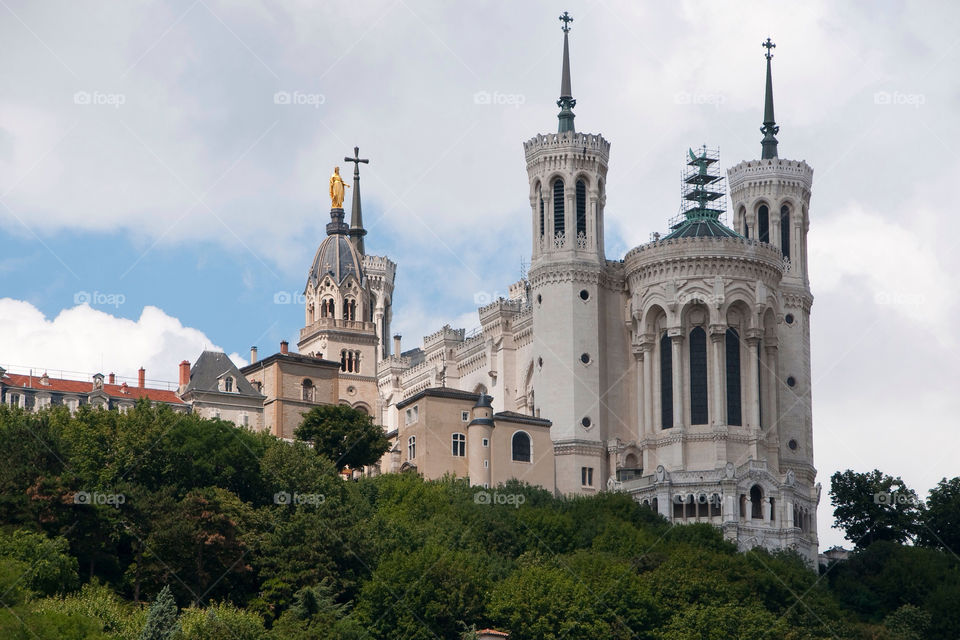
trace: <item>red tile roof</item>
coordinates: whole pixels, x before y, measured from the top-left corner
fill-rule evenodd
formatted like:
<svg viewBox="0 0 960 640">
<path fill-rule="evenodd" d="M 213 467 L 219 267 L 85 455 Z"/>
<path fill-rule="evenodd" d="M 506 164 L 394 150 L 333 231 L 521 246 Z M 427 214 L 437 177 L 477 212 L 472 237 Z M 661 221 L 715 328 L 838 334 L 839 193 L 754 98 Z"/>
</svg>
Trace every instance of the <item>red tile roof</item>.
<svg viewBox="0 0 960 640">
<path fill-rule="evenodd" d="M 40 391 L 47 390 L 68 393 L 87 394 L 93 390 L 93 382 L 52 378 L 48 378 L 49 385 L 41 385 L 41 376 L 32 376 L 8 373 L 2 377 L 2 382 L 10 387 L 29 388 Z M 111 398 L 136 400 L 144 397 L 155 402 L 162 402 L 170 404 L 185 404 L 174 391 L 149 388 L 140 388 L 136 386 L 109 384 L 105 382 L 102 389 Z"/>
</svg>

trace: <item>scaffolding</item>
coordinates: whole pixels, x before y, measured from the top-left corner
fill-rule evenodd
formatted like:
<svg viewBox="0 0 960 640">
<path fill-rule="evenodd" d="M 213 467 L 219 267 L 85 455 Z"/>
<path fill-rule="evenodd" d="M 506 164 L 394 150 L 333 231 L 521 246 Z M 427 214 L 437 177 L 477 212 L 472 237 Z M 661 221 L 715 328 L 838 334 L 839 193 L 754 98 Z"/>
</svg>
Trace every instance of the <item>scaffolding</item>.
<svg viewBox="0 0 960 640">
<path fill-rule="evenodd" d="M 688 220 L 708 219 L 722 221 L 721 217 L 725 215 L 726 195 L 725 179 L 719 169 L 719 149 L 703 145 L 697 153 L 692 149 L 688 150 L 686 160 L 687 167 L 682 174 L 681 185 L 681 205 L 679 214 L 670 220 L 670 229 L 675 230 Z"/>
</svg>

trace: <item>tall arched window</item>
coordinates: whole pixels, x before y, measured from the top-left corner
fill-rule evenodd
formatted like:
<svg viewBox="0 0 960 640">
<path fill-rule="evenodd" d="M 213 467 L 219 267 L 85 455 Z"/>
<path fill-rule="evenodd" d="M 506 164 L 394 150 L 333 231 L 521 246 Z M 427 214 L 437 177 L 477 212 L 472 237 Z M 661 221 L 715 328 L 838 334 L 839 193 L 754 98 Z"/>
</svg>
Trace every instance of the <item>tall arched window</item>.
<svg viewBox="0 0 960 640">
<path fill-rule="evenodd" d="M 531 442 L 530 437 L 527 433 L 520 431 L 514 433 L 512 440 L 512 460 L 522 462 L 531 462 Z"/>
<path fill-rule="evenodd" d="M 545 204 L 540 186 L 538 184 L 537 193 L 537 198 L 539 206 L 539 232 L 542 237 L 545 233 Z"/>
<path fill-rule="evenodd" d="M 758 210 L 758 227 L 757 236 L 760 242 L 765 242 L 769 243 L 769 211 L 767 205 L 761 205 Z"/>
<path fill-rule="evenodd" d="M 310 379 L 304 379 L 302 382 L 302 401 L 314 401 L 314 385 Z"/>
<path fill-rule="evenodd" d="M 415 459 L 416 455 L 416 437 L 411 435 L 408 439 L 408 459 Z"/>
<path fill-rule="evenodd" d="M 753 485 L 750 490 L 751 510 L 751 519 L 763 519 L 762 510 L 762 506 L 763 496 L 761 488 L 757 485 Z"/>
<path fill-rule="evenodd" d="M 557 179 L 553 184 L 554 229 L 555 235 L 562 235 L 565 233 L 564 202 L 564 183 L 562 179 Z"/>
<path fill-rule="evenodd" d="M 586 186 L 583 180 L 577 180 L 576 185 L 576 228 L 578 236 L 582 233 L 586 235 Z"/>
<path fill-rule="evenodd" d="M 343 307 L 343 319 L 352 321 L 356 319 L 356 300 L 349 298 L 344 300 Z"/>
<path fill-rule="evenodd" d="M 660 340 L 660 386 L 661 416 L 662 428 L 666 429 L 673 427 L 672 372 L 672 363 L 671 342 L 665 331 Z"/>
<path fill-rule="evenodd" d="M 788 206 L 784 205 L 781 208 L 780 224 L 781 246 L 781 250 L 785 258 L 790 259 L 790 211 Z"/>
<path fill-rule="evenodd" d="M 741 407 L 740 353 L 740 340 L 736 329 L 728 328 L 725 335 L 726 379 L 727 425 L 742 426 Z"/>
<path fill-rule="evenodd" d="M 702 327 L 696 327 L 690 332 L 689 351 L 690 377 L 690 392 L 691 424 L 708 424 L 708 398 L 706 333 Z"/>
<path fill-rule="evenodd" d="M 321 317 L 325 318 L 334 316 L 334 302 L 332 298 L 324 298 L 321 302 Z"/>
</svg>

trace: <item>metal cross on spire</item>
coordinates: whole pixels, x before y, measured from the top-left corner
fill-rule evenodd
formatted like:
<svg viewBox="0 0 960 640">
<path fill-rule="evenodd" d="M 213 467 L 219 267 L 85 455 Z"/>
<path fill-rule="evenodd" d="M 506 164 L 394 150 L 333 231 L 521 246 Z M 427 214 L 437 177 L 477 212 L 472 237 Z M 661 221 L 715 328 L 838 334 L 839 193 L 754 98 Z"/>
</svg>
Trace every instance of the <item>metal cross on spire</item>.
<svg viewBox="0 0 960 640">
<path fill-rule="evenodd" d="M 563 22 L 562 30 L 566 33 L 569 32 L 570 28 L 569 23 L 574 20 L 567 11 L 563 11 L 565 12 L 558 19 Z"/>
<path fill-rule="evenodd" d="M 761 45 L 767 49 L 765 56 L 769 61 L 773 56 L 771 49 L 777 46 L 772 42 L 769 36 L 766 41 Z"/>
<path fill-rule="evenodd" d="M 360 177 L 359 172 L 359 163 L 369 164 L 369 159 L 363 159 L 359 157 L 359 148 L 355 145 L 354 152 L 354 157 L 345 157 L 344 161 L 355 163 L 352 208 L 351 221 L 349 234 L 352 239 L 356 249 L 361 254 L 365 254 L 363 238 L 367 233 L 363 226 L 359 181 Z"/>
<path fill-rule="evenodd" d="M 355 169 L 354 173 L 357 177 L 359 174 L 359 163 L 369 163 L 369 159 L 363 159 L 359 158 L 359 148 L 355 145 L 354 152 L 354 158 L 346 157 L 343 159 L 348 162 L 353 162 L 355 165 Z"/>
</svg>

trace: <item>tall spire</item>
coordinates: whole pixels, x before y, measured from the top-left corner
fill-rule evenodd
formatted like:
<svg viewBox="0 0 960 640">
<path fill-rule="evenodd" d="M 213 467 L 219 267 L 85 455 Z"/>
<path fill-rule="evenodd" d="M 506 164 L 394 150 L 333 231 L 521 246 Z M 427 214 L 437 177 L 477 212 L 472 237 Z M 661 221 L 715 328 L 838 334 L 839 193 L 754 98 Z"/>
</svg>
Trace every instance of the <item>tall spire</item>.
<svg viewBox="0 0 960 640">
<path fill-rule="evenodd" d="M 569 23 L 574 20 L 566 11 L 559 18 L 563 23 L 562 29 L 564 34 L 561 88 L 561 94 L 557 104 L 562 109 L 558 115 L 559 122 L 558 133 L 575 132 L 574 121 L 575 116 L 571 109 L 576 105 L 576 101 L 572 96 L 570 73 L 568 33 L 570 29 Z"/>
<path fill-rule="evenodd" d="M 769 38 L 761 45 L 766 48 L 766 80 L 764 114 L 763 124 L 761 131 L 764 135 L 762 142 L 762 159 L 777 158 L 777 148 L 778 142 L 775 135 L 779 132 L 779 128 L 776 124 L 774 114 L 771 62 L 773 55 L 771 51 L 776 46 Z"/>
<path fill-rule="evenodd" d="M 353 180 L 353 192 L 351 222 L 349 232 L 350 237 L 352 238 L 356 249 L 362 255 L 365 253 L 364 248 L 364 242 L 363 238 L 367 232 L 363 227 L 360 191 L 359 163 L 369 163 L 369 159 L 361 159 L 359 156 L 359 148 L 355 146 L 354 151 L 354 157 L 345 157 L 344 160 L 355 164 Z"/>
</svg>

